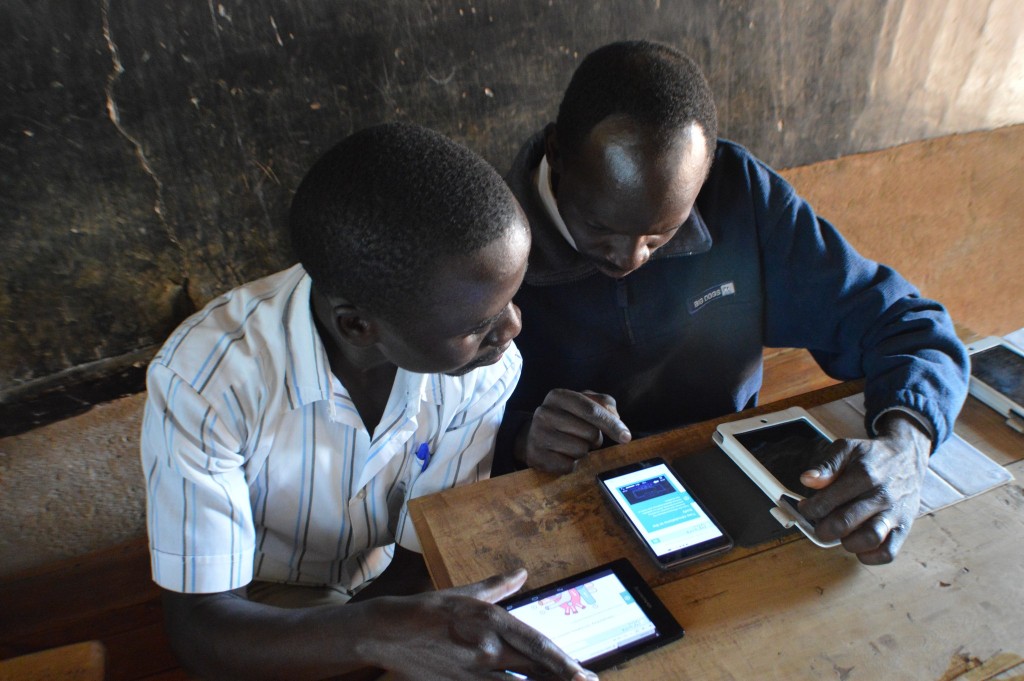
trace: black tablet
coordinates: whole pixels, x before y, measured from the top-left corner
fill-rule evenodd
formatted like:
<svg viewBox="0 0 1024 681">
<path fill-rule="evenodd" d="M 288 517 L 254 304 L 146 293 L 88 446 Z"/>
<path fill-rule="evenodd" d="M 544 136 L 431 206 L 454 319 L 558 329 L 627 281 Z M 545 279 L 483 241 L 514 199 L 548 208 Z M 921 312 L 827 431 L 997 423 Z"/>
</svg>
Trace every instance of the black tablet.
<svg viewBox="0 0 1024 681">
<path fill-rule="evenodd" d="M 725 552 L 733 547 L 733 542 L 723 528 L 705 507 L 660 457 L 637 462 L 598 474 L 597 478 L 603 492 L 619 516 L 640 540 L 647 552 L 661 568 L 668 568 L 690 563 Z"/>
<path fill-rule="evenodd" d="M 585 667 L 594 671 L 603 670 L 680 638 L 685 634 L 683 629 L 628 560 L 623 558 L 524 593 L 518 594 L 500 603 L 511 614 L 542 633 Z"/>
</svg>

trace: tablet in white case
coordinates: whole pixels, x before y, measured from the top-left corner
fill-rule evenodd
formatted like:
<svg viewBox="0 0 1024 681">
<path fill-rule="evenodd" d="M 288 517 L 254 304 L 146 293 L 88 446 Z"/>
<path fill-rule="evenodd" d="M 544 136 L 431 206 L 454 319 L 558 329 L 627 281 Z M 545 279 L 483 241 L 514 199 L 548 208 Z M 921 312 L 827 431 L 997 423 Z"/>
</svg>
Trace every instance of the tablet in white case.
<svg viewBox="0 0 1024 681">
<path fill-rule="evenodd" d="M 971 368 L 969 391 L 975 397 L 1007 418 L 1007 424 L 1024 433 L 1024 351 L 1002 338 L 994 336 L 967 345 L 970 354 Z"/>
<path fill-rule="evenodd" d="M 816 537 L 813 522 L 803 517 L 797 509 L 796 503 L 811 492 L 799 482 L 799 475 L 812 466 L 821 450 L 836 438 L 803 408 L 793 407 L 781 411 L 720 424 L 713 436 L 715 442 L 776 505 L 770 512 L 785 527 L 797 526 L 812 542 L 821 547 L 831 547 L 841 544 L 838 540 L 826 542 Z"/>
</svg>

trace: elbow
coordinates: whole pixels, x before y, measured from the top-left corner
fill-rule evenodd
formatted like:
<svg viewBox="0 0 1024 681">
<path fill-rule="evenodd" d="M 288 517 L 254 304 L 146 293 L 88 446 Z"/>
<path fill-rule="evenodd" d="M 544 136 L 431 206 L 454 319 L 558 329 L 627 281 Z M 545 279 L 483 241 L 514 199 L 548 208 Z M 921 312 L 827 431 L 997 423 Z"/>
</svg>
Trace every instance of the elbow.
<svg viewBox="0 0 1024 681">
<path fill-rule="evenodd" d="M 172 651 L 183 669 L 192 676 L 203 679 L 228 680 L 241 677 L 238 669 L 232 669 L 229 657 L 222 654 L 224 646 L 220 641 L 216 619 L 217 602 L 232 594 L 182 594 L 164 590 L 162 597 L 165 627 Z"/>
</svg>

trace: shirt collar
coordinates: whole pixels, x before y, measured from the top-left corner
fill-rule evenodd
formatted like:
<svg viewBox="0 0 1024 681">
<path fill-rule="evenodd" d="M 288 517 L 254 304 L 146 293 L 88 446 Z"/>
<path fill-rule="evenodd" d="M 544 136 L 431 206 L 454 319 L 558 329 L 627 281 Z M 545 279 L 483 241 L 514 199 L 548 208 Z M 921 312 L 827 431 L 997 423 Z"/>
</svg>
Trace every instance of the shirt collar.
<svg viewBox="0 0 1024 681">
<path fill-rule="evenodd" d="M 301 276 L 290 295 L 283 321 L 288 359 L 285 371 L 285 378 L 293 408 L 299 408 L 317 401 L 329 401 L 332 418 L 336 416 L 335 392 L 347 400 L 347 390 L 338 378 L 331 372 L 327 352 L 316 326 L 310 304 L 312 285 L 310 277 L 302 269 Z M 399 368 L 396 373 L 395 382 L 387 411 L 397 408 L 394 402 L 401 401 L 406 411 L 418 412 L 420 403 L 441 404 L 444 377 L 440 375 L 415 373 Z"/>
<path fill-rule="evenodd" d="M 536 175 L 536 188 L 543 207 L 552 223 L 561 234 L 572 249 L 578 252 L 578 248 L 558 210 L 557 203 L 552 190 L 550 165 L 544 155 L 541 159 Z"/>
<path fill-rule="evenodd" d="M 299 264 L 294 268 L 300 277 L 289 296 L 282 320 L 287 358 L 285 369 L 285 380 L 289 395 L 289 400 L 293 408 L 299 408 L 320 400 L 330 400 L 332 393 L 332 377 L 327 353 L 315 324 L 311 307 L 312 281 Z"/>
</svg>

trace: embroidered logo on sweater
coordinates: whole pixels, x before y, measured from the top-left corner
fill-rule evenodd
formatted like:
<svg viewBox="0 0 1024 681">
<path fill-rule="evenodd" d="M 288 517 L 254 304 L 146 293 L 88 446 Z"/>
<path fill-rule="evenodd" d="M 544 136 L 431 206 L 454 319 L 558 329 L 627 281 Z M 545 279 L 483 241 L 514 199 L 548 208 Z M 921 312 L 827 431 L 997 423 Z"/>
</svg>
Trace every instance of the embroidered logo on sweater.
<svg viewBox="0 0 1024 681">
<path fill-rule="evenodd" d="M 708 289 L 701 294 L 691 300 L 689 306 L 689 313 L 692 315 L 705 308 L 708 304 L 727 296 L 735 295 L 735 287 L 734 282 L 728 281 L 712 287 Z"/>
</svg>

